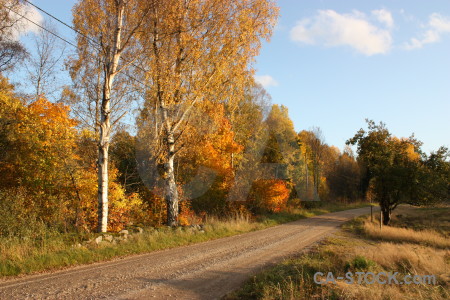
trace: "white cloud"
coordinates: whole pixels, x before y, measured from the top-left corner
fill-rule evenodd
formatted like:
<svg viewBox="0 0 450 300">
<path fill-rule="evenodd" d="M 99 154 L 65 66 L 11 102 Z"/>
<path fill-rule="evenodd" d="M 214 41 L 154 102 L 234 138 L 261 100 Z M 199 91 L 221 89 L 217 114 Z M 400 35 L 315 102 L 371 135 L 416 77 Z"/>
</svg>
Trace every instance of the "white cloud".
<svg viewBox="0 0 450 300">
<path fill-rule="evenodd" d="M 257 82 L 263 86 L 263 87 L 278 86 L 278 83 L 272 76 L 268 75 L 262 75 L 260 76 L 256 75 L 255 78 L 256 82 Z"/>
<path fill-rule="evenodd" d="M 386 26 L 386 27 L 391 28 L 394 26 L 394 21 L 391 12 L 385 9 L 382 9 L 378 10 L 374 10 L 372 11 L 372 15 L 380 22 Z"/>
<path fill-rule="evenodd" d="M 437 13 L 434 13 L 429 16 L 429 22 L 425 26 L 425 31 L 420 34 L 420 37 L 411 38 L 409 42 L 405 45 L 405 49 L 409 50 L 421 48 L 427 44 L 435 43 L 440 41 L 443 34 L 450 33 L 450 19 Z"/>
<path fill-rule="evenodd" d="M 42 16 L 37 9 L 29 5 L 24 5 L 17 13 L 11 12 L 9 13 L 17 20 L 19 20 L 17 24 L 13 29 L 12 35 L 14 39 L 19 39 L 20 35 L 25 34 L 30 32 L 37 33 L 40 28 L 31 22 L 36 23 L 40 25 L 42 24 L 43 20 Z M 25 17 L 23 18 L 18 15 L 19 14 Z M 31 20 L 32 22 L 25 19 L 25 18 Z"/>
<path fill-rule="evenodd" d="M 430 15 L 429 25 L 433 28 L 439 32 L 443 33 L 444 32 L 450 32 L 450 19 L 437 13 L 432 13 L 434 14 Z"/>
<path fill-rule="evenodd" d="M 383 27 L 378 27 L 371 23 L 365 14 L 356 10 L 349 14 L 340 14 L 332 10 L 319 10 L 317 15 L 311 18 L 307 18 L 300 21 L 297 24 L 291 31 L 291 40 L 298 42 L 313 45 L 323 45 L 328 47 L 345 46 L 349 46 L 361 53 L 366 55 L 383 54 L 388 53 L 392 46 L 392 38 L 390 30 L 394 23 L 391 14 L 386 10 L 380 10 L 372 11 L 373 16 L 385 26 Z"/>
</svg>

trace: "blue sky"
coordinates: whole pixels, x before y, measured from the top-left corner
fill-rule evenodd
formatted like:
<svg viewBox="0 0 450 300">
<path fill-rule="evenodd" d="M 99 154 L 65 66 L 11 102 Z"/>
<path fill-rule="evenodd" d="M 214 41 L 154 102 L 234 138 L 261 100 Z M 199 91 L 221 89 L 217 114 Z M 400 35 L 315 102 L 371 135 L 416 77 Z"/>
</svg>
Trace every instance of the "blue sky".
<svg viewBox="0 0 450 300">
<path fill-rule="evenodd" d="M 424 151 L 436 150 L 441 145 L 450 146 L 450 0 L 387 0 L 381 1 L 341 0 L 282 0 L 277 2 L 281 10 L 281 17 L 270 43 L 265 42 L 255 65 L 257 72 L 257 80 L 264 84 L 274 102 L 288 107 L 297 131 L 317 126 L 322 129 L 327 143 L 342 148 L 346 140 L 354 135 L 358 129 L 365 126 L 365 118 L 385 122 L 393 134 L 407 138 L 413 131 L 416 137 L 424 143 Z M 73 0 L 34 0 L 35 4 L 70 23 Z M 62 35 L 74 42 L 74 34 L 57 24 Z"/>
<path fill-rule="evenodd" d="M 327 142 L 342 149 L 346 139 L 353 136 L 359 128 L 365 127 L 365 118 L 385 122 L 394 135 L 407 137 L 414 132 L 417 138 L 424 142 L 424 150 L 429 151 L 450 143 L 450 1 L 402 1 L 398 0 L 344 1 L 329 0 L 317 1 L 286 1 L 278 1 L 281 11 L 281 18 L 270 43 L 264 45 L 256 65 L 257 73 L 265 84 L 275 103 L 287 105 L 297 130 L 307 129 L 313 126 L 321 127 Z"/>
</svg>

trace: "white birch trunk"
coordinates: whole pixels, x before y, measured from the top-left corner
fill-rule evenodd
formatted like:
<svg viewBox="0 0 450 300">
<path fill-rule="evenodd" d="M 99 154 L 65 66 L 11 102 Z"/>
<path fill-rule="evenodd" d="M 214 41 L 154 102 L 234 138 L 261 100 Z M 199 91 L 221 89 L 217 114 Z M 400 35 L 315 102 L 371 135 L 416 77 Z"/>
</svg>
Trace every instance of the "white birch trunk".
<svg viewBox="0 0 450 300">
<path fill-rule="evenodd" d="M 100 115 L 101 113 L 98 152 L 98 232 L 107 232 L 108 216 L 108 207 L 109 203 L 108 198 L 108 173 L 109 151 L 111 128 L 111 122 L 110 118 L 111 110 L 110 104 L 111 100 L 111 93 L 113 84 L 121 54 L 121 36 L 123 23 L 124 5 L 122 2 L 117 9 L 115 35 L 114 44 L 111 52 L 104 66 L 105 72 L 105 76 L 103 88 L 103 94 Z"/>
<path fill-rule="evenodd" d="M 168 160 L 166 164 L 166 191 L 165 195 L 167 207 L 167 226 L 178 226 L 178 194 L 177 187 L 175 179 L 174 165 L 175 151 L 175 147 L 173 134 L 171 133 L 168 138 L 168 149 L 169 151 L 168 156 Z"/>
<path fill-rule="evenodd" d="M 110 92 L 109 83 L 105 83 L 104 93 L 102 101 L 101 113 L 99 146 L 98 147 L 98 232 L 107 232 L 108 214 L 108 161 L 110 133 Z"/>
</svg>

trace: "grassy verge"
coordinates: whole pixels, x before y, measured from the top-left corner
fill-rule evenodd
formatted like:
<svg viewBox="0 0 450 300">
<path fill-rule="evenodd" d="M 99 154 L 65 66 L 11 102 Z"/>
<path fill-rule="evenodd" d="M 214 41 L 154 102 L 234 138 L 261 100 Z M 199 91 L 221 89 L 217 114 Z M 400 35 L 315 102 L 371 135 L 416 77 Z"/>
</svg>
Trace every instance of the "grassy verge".
<svg viewBox="0 0 450 300">
<path fill-rule="evenodd" d="M 312 251 L 296 258 L 288 260 L 253 277 L 238 291 L 228 296 L 227 299 L 450 299 L 450 243 L 449 238 L 450 208 L 423 208 L 399 207 L 394 216 L 391 226 L 385 226 L 380 232 L 379 223 L 372 224 L 369 217 L 356 218 L 344 226 L 344 232 L 327 240 Z M 436 285 L 426 284 L 412 284 L 408 285 L 394 284 L 348 284 L 341 280 L 336 280 L 336 284 L 332 283 L 321 285 L 315 284 L 313 275 L 318 271 L 326 274 L 332 272 L 335 277 L 344 275 L 348 272 L 367 272 L 380 273 L 399 272 L 397 278 L 401 279 L 406 275 L 436 275 Z M 409 226 L 410 222 L 414 222 L 414 226 Z M 358 276 L 354 276 L 356 282 Z"/>
<path fill-rule="evenodd" d="M 82 236 L 71 234 L 62 234 L 50 231 L 44 231 L 34 238 L 0 238 L 0 277 L 13 276 L 23 274 L 28 274 L 47 270 L 60 269 L 65 267 L 108 260 L 118 257 L 176 247 L 239 234 L 262 229 L 283 223 L 330 212 L 366 206 L 368 205 L 363 203 L 351 204 L 353 205 L 326 204 L 314 209 L 295 209 L 288 213 L 286 212 L 261 216 L 253 220 L 243 216 L 236 216 L 227 220 L 222 220 L 210 218 L 204 226 L 204 230 L 197 230 L 193 228 L 146 228 L 142 234 L 131 235 L 128 239 L 114 244 L 103 242 L 99 244 L 93 243 L 78 245 L 82 240 L 93 239 L 96 235 L 86 235 Z"/>
</svg>

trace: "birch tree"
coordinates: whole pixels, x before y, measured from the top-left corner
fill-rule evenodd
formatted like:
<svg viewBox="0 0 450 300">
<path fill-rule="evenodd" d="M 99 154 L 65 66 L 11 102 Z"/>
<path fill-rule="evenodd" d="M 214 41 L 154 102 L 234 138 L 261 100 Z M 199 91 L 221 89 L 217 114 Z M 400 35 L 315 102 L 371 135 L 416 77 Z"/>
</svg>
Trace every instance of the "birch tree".
<svg viewBox="0 0 450 300">
<path fill-rule="evenodd" d="M 146 53 L 150 70 L 146 75 L 150 88 L 147 93 L 147 107 L 154 112 L 152 125 L 158 127 L 157 133 L 161 151 L 156 154 L 164 182 L 167 207 L 167 225 L 176 227 L 177 221 L 179 196 L 175 178 L 174 159 L 181 146 L 179 141 L 184 129 L 189 122 L 192 111 L 202 106 L 203 100 L 225 101 L 230 100 L 232 87 L 242 85 L 253 74 L 252 63 L 261 46 L 261 38 L 269 39 L 278 14 L 278 9 L 271 0 L 233 0 L 229 1 L 215 0 L 208 1 L 186 0 L 169 0 L 158 2 L 152 9 L 151 17 L 145 23 L 143 34 L 141 38 L 148 47 Z"/>
<path fill-rule="evenodd" d="M 98 232 L 107 232 L 108 216 L 108 169 L 110 140 L 113 127 L 123 115 L 117 116 L 112 114 L 116 105 L 120 105 L 120 101 L 114 101 L 118 90 L 123 86 L 132 85 L 126 75 L 140 56 L 140 48 L 136 38 L 141 29 L 142 23 L 148 15 L 152 2 L 141 0 L 80 0 L 73 9 L 74 27 L 80 33 L 77 37 L 78 41 L 77 58 L 72 61 L 72 74 L 82 73 L 89 74 L 95 73 L 95 65 L 101 69 L 99 80 L 101 87 L 101 96 L 98 104 L 98 117 L 95 121 L 95 126 L 98 130 Z M 82 70 L 93 70 L 93 72 L 82 72 Z M 90 81 L 88 77 L 83 81 Z"/>
</svg>

